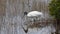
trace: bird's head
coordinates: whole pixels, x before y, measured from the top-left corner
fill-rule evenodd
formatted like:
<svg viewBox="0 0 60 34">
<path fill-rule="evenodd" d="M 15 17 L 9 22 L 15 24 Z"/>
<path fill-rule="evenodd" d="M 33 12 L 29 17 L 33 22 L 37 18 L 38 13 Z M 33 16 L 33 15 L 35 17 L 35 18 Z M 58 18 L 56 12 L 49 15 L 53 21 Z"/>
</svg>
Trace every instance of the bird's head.
<svg viewBox="0 0 60 34">
<path fill-rule="evenodd" d="M 28 12 L 24 12 L 24 15 L 27 15 Z"/>
</svg>

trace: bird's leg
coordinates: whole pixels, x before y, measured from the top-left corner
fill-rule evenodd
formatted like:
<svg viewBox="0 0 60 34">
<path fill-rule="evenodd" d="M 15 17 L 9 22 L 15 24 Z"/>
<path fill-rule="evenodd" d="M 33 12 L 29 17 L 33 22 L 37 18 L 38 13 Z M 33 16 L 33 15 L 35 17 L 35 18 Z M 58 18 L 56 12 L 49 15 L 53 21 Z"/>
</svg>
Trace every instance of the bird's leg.
<svg viewBox="0 0 60 34">
<path fill-rule="evenodd" d="M 35 18 L 34 21 L 35 23 Z"/>
<path fill-rule="evenodd" d="M 36 16 L 34 19 L 34 22 L 36 22 L 37 18 Z"/>
<path fill-rule="evenodd" d="M 34 20 L 37 20 L 37 16 L 36 19 Z"/>
<path fill-rule="evenodd" d="M 34 20 L 35 19 L 32 19 L 32 23 L 30 24 L 33 24 Z"/>
</svg>

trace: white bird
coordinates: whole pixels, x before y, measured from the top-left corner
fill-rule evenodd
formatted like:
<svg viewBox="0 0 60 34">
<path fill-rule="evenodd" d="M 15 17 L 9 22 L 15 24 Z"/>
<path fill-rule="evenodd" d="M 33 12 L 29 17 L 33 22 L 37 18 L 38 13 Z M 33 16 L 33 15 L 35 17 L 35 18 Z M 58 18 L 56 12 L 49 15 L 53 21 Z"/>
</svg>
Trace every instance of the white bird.
<svg viewBox="0 0 60 34">
<path fill-rule="evenodd" d="M 43 17 L 43 13 L 38 11 L 32 11 L 30 12 L 26 13 L 28 12 L 24 12 L 24 16 L 25 14 L 31 21 L 35 22 L 37 19 L 38 21 L 41 16 L 43 19 L 42 15 Z"/>
<path fill-rule="evenodd" d="M 32 11 L 26 14 L 28 15 L 26 16 L 31 17 L 35 17 L 42 16 L 44 14 L 42 12 L 36 11 Z"/>
</svg>

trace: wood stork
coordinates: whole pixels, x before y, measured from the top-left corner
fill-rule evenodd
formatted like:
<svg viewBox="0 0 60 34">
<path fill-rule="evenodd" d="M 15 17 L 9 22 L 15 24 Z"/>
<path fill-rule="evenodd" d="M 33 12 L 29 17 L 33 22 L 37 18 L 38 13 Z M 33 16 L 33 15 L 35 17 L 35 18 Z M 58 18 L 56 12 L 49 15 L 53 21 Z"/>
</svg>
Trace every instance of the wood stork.
<svg viewBox="0 0 60 34">
<path fill-rule="evenodd" d="M 37 18 L 42 16 L 44 14 L 42 12 L 36 11 L 33 11 L 29 12 L 24 12 L 24 16 L 25 14 L 29 19 L 30 17 L 32 21 L 32 25 L 36 20 Z M 28 32 L 28 28 L 26 29 L 23 28 L 26 34 Z"/>
<path fill-rule="evenodd" d="M 32 11 L 27 13 L 27 12 L 24 12 L 25 15 L 30 18 L 37 18 L 43 16 L 43 12 L 39 12 L 39 11 Z M 52 32 L 53 34 L 56 34 L 54 33 L 55 32 L 55 28 L 53 27 L 53 25 L 48 25 L 47 27 L 42 28 L 41 30 L 38 32 L 42 34 L 45 34 L 45 33 L 48 34 L 49 33 L 50 34 Z M 28 28 L 27 29 L 24 29 L 23 27 L 24 31 L 27 33 L 28 32 Z M 33 22 L 36 22 L 34 21 L 35 19 L 33 19 Z M 34 30 L 34 31 L 36 31 Z M 51 30 L 52 30 L 52 31 Z M 51 32 L 50 31 L 51 31 Z"/>
<path fill-rule="evenodd" d="M 29 12 L 28 13 L 26 12 L 23 13 L 29 18 L 33 18 L 31 20 L 35 22 L 36 21 L 38 17 L 42 17 L 43 15 L 43 13 L 38 11 L 33 11 Z"/>
<path fill-rule="evenodd" d="M 29 17 L 34 17 L 43 15 L 43 13 L 38 11 L 32 11 L 28 13 L 26 12 L 24 12 L 24 15 L 27 15 Z"/>
</svg>

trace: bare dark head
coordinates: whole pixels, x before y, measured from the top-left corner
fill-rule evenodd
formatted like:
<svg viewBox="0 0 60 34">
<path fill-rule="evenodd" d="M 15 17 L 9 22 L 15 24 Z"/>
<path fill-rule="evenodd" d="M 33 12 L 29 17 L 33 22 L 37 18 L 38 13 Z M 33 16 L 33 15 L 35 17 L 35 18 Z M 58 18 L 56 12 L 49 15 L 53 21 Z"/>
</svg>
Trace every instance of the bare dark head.
<svg viewBox="0 0 60 34">
<path fill-rule="evenodd" d="M 27 15 L 27 12 L 24 12 L 24 15 Z"/>
</svg>

